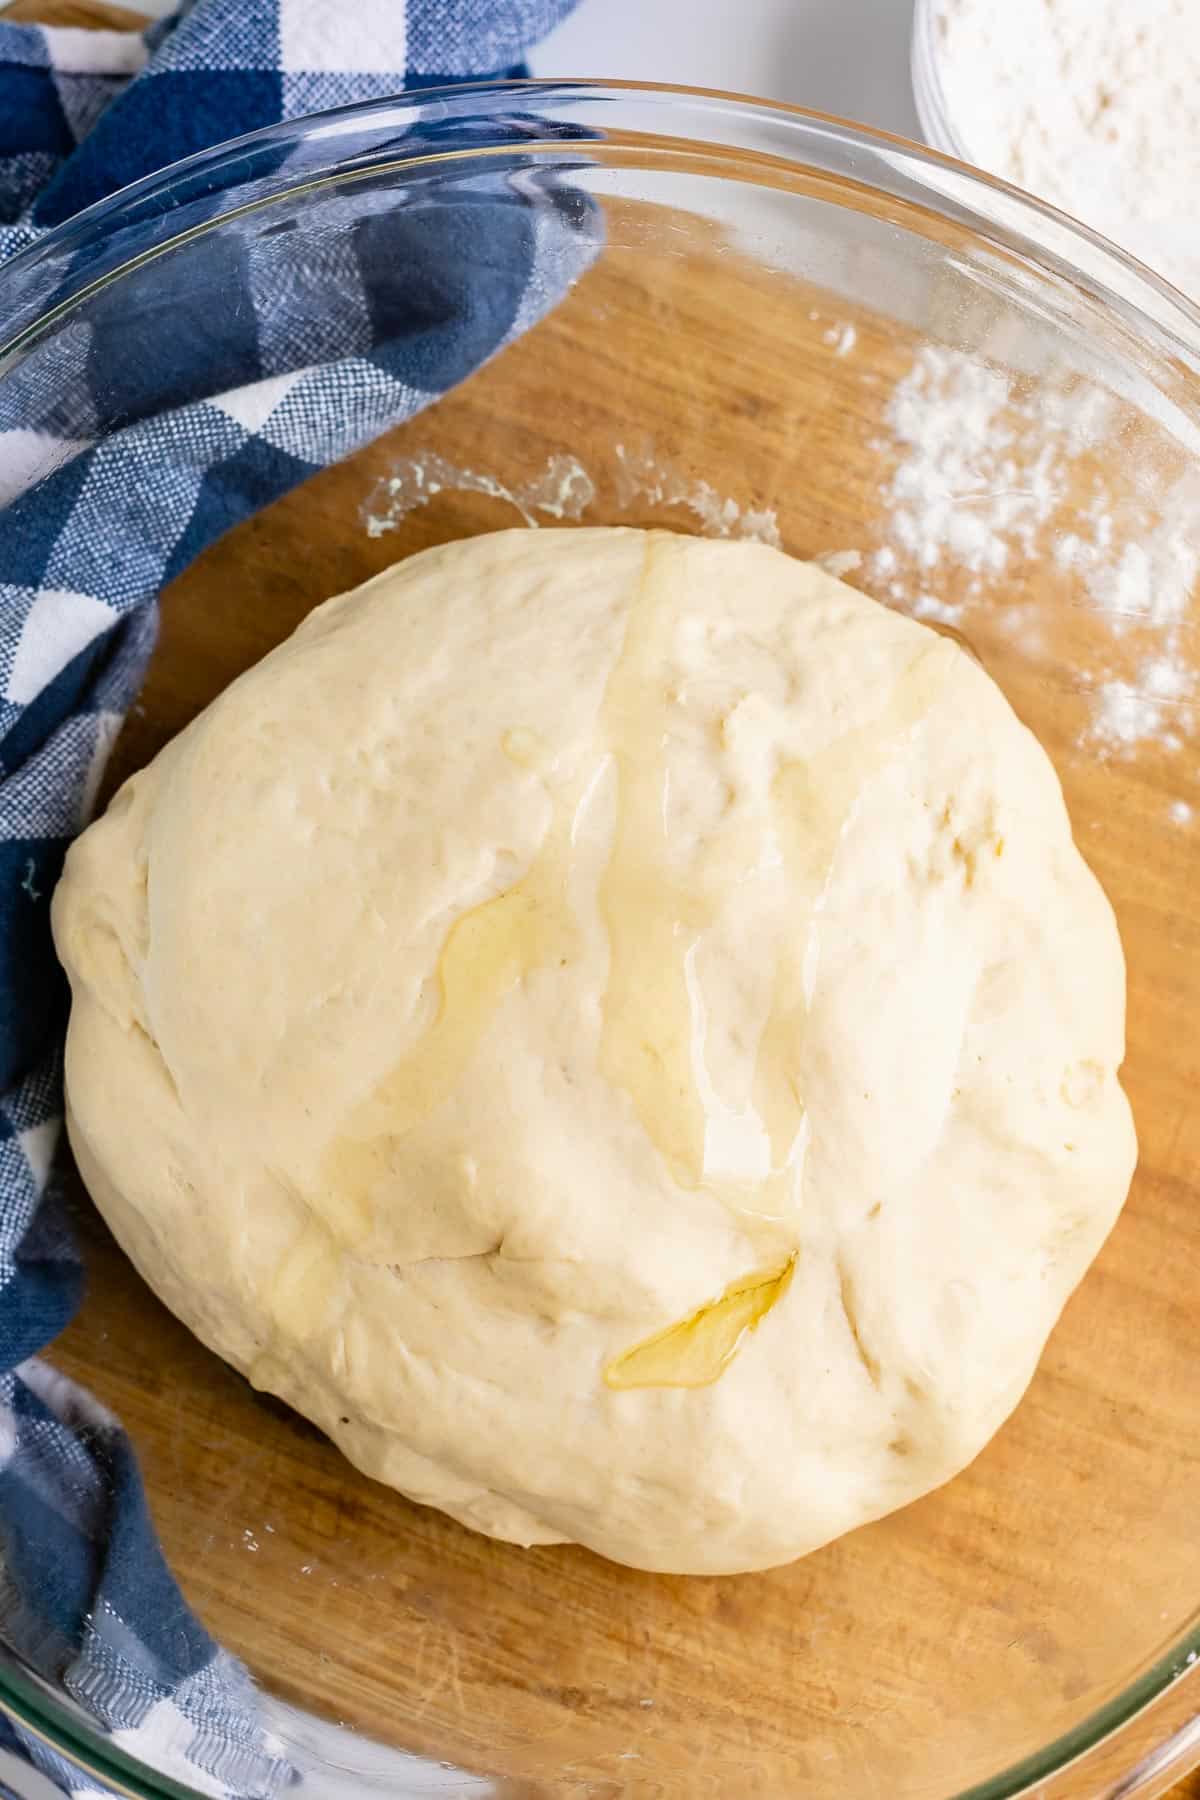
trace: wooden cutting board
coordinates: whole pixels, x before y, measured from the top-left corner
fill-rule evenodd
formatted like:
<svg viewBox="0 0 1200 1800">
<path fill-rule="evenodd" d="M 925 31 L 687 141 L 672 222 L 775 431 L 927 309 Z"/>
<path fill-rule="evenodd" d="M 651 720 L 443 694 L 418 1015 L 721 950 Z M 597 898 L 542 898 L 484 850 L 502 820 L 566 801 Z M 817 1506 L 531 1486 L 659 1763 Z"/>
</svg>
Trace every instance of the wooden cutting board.
<svg viewBox="0 0 1200 1800">
<path fill-rule="evenodd" d="M 1180 981 L 1172 846 L 1158 826 L 1178 775 L 1165 757 L 1100 774 L 1075 754 L 1081 622 L 1064 611 L 1063 635 L 1031 661 L 997 621 L 981 620 L 973 642 L 1064 769 L 1075 818 L 1108 827 L 1085 845 L 1117 901 L 1141 985 L 1131 1020 L 1130 1083 L 1143 1132 L 1143 1161 L 1128 1215 L 1068 1313 L 1028 1402 L 975 1467 L 941 1494 L 786 1571 L 729 1582 L 682 1582 L 615 1569 L 577 1550 L 521 1552 L 486 1542 L 360 1478 L 315 1431 L 249 1387 L 190 1338 L 147 1292 L 79 1194 L 76 1208 L 91 1267 L 88 1301 L 53 1356 L 121 1413 L 138 1445 L 157 1522 L 188 1597 L 211 1627 L 282 1695 L 415 1752 L 497 1775 L 503 1800 L 550 1796 L 857 1795 L 891 1711 L 944 1746 L 947 1789 L 979 1774 L 963 1696 L 995 1692 L 997 1709 L 1028 1707 L 1033 1738 L 1095 1688 L 1102 1641 L 1150 1593 L 1173 1628 L 1200 1585 L 1200 1557 L 1165 1564 L 1157 1545 L 1189 1541 L 1175 1518 L 1200 1476 L 1184 1398 L 1200 1390 L 1200 1341 L 1179 1308 L 1154 1305 L 1164 1260 L 1189 1241 L 1200 1180 L 1193 1142 L 1171 1124 L 1189 1106 L 1186 1072 L 1171 1049 L 1200 1017 L 1200 987 Z M 761 280 L 703 231 L 682 229 L 675 279 L 642 293 L 636 257 L 601 265 L 550 322 L 436 408 L 238 528 L 172 584 L 151 675 L 114 754 L 109 790 L 320 601 L 424 545 L 516 522 L 512 505 L 462 483 L 407 513 L 391 505 L 434 451 L 453 471 L 475 471 L 502 418 L 510 463 L 533 478 L 563 449 L 563 395 L 571 395 L 569 448 L 590 470 L 606 469 L 583 523 L 691 524 L 708 465 L 693 454 L 697 418 L 720 419 L 724 465 L 737 468 L 737 504 L 775 510 L 787 547 L 800 554 L 854 548 L 868 557 L 887 537 L 875 492 L 888 477 L 886 394 L 911 361 L 912 344 L 873 316 Z M 1141 1725 L 1101 1765 L 1112 1780 L 1200 1704 L 1188 1691 Z M 650 415 L 665 483 L 622 481 L 611 447 Z M 711 354 L 685 368 L 661 351 L 666 316 Z M 963 1695 L 928 1693 L 932 1670 L 945 1672 L 947 1633 L 954 1634 Z M 1087 1800 L 1103 1791 L 1096 1769 L 1048 1788 L 1047 1800 Z M 39 0 L 38 17 L 84 23 L 87 0 Z M 1012 604 L 1044 591 L 1045 571 L 1013 569 Z M 841 357 L 829 336 L 851 322 L 857 353 Z M 573 378 L 584 356 L 603 374 L 582 394 Z M 1200 928 L 1185 944 L 1185 967 L 1200 970 Z M 632 245 L 643 224 L 630 208 L 619 223 Z M 646 321 L 614 343 L 613 319 Z M 753 344 L 738 325 L 753 312 Z"/>
</svg>

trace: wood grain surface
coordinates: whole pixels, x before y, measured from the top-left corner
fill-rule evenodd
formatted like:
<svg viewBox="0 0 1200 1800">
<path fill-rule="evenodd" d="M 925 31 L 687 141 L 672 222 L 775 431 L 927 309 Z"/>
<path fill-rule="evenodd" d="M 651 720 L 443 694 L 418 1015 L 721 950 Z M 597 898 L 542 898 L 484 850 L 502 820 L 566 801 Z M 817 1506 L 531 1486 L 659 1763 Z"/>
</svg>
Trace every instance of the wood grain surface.
<svg viewBox="0 0 1200 1800">
<path fill-rule="evenodd" d="M 494 1779 L 485 1791 L 508 1800 L 546 1797 L 873 1796 L 943 1800 L 1076 1726 L 1196 1622 L 1200 1575 L 1194 1500 L 1200 1464 L 1191 1397 L 1200 1390 L 1197 1061 L 1194 1022 L 1200 1013 L 1200 869 L 1195 840 L 1164 826 L 1172 798 L 1200 799 L 1194 768 L 1154 741 L 1129 758 L 1099 758 L 1088 736 L 1095 674 L 1131 655 L 1040 541 L 1015 546 L 1002 580 L 973 592 L 969 573 L 938 571 L 939 597 L 959 604 L 969 640 L 1060 767 L 1079 839 L 1115 901 L 1130 962 L 1130 1087 L 1143 1153 L 1127 1213 L 1062 1321 L 1026 1403 L 974 1467 L 941 1493 L 788 1569 L 734 1580 L 688 1581 L 622 1571 L 574 1548 L 524 1552 L 487 1542 L 359 1477 L 316 1431 L 205 1352 L 142 1285 L 79 1191 L 74 1201 L 89 1260 L 89 1297 L 53 1358 L 96 1390 L 130 1425 L 163 1541 L 191 1604 L 273 1692 L 361 1735 L 341 1742 L 349 1765 L 368 1740 Z M 551 522 L 532 497 L 554 458 L 576 458 L 593 492 L 581 521 L 699 527 L 707 499 L 774 516 L 785 548 L 802 555 L 854 549 L 864 560 L 851 578 L 890 603 L 912 606 L 928 580 L 911 561 L 883 580 L 872 555 L 895 541 L 889 495 L 903 458 L 888 400 L 913 363 L 915 338 L 886 317 L 745 262 L 722 232 L 679 213 L 668 257 L 644 208 L 611 204 L 605 255 L 551 318 L 433 409 L 237 528 L 172 584 L 150 677 L 114 753 L 109 790 L 322 600 L 425 545 L 517 522 L 512 504 L 480 484 L 522 492 L 532 521 Z M 1050 531 L 1082 519 L 1101 479 L 1111 494 L 1170 455 L 1130 416 L 1072 465 Z M 1038 1790 L 1045 1800 L 1092 1800 L 1200 1705 L 1188 1681 L 1095 1760 Z M 436 454 L 444 480 L 435 499 L 405 511 L 415 476 Z"/>
<path fill-rule="evenodd" d="M 0 16 L 11 23 L 35 23 L 89 30 L 139 31 L 148 23 L 148 17 L 133 9 L 103 0 L 8 0 L 8 4 L 0 7 Z"/>
</svg>

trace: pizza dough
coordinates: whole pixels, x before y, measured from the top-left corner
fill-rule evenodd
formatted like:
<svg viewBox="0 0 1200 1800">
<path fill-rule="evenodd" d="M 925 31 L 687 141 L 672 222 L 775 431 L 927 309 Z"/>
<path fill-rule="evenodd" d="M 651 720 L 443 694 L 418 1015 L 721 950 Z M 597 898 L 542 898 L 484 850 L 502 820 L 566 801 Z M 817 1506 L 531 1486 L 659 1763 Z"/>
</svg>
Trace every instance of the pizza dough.
<svg viewBox="0 0 1200 1800">
<path fill-rule="evenodd" d="M 66 1065 L 71 1141 L 96 1202 L 147 1281 L 208 1346 L 318 1423 L 362 1470 L 486 1533 L 526 1544 L 573 1540 L 639 1568 L 715 1574 L 792 1559 L 946 1481 L 979 1451 L 1021 1398 L 1052 1325 L 1119 1213 L 1136 1155 L 1117 1070 L 1123 1054 L 1124 964 L 1111 908 L 1076 849 L 1053 767 L 987 675 L 955 644 L 773 549 L 626 529 L 503 532 L 424 553 L 322 607 L 136 775 L 71 850 L 54 905 L 55 936 L 74 991 Z"/>
</svg>

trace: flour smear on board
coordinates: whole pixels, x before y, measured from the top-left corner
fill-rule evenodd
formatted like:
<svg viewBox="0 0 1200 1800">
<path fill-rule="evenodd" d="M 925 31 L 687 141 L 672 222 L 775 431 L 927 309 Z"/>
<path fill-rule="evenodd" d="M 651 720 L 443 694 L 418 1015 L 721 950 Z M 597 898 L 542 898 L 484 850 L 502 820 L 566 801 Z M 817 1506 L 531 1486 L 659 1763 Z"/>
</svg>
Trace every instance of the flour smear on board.
<svg viewBox="0 0 1200 1800">
<path fill-rule="evenodd" d="M 1062 208 L 1132 253 L 1195 299 L 1200 299 L 1200 214 L 1195 207 L 1200 150 L 1200 6 L 1195 0 L 936 0 L 935 55 L 948 114 L 957 139 L 971 160 Z"/>
<path fill-rule="evenodd" d="M 448 491 L 479 493 L 514 507 L 528 527 L 537 528 L 543 520 L 579 522 L 596 501 L 596 485 L 590 473 L 575 456 L 561 453 L 549 456 L 544 467 L 519 482 L 505 483 L 491 472 L 458 465 L 430 449 L 394 462 L 390 474 L 375 483 L 359 511 L 368 537 L 378 537 L 397 528 L 407 515 Z M 709 482 L 682 473 L 648 444 L 632 447 L 619 442 L 613 446 L 613 474 L 618 507 L 625 508 L 643 502 L 689 515 L 700 535 L 763 542 L 778 548 L 781 541 L 774 509 L 755 508 L 719 492 Z M 848 552 L 834 552 L 843 570 Z"/>
</svg>

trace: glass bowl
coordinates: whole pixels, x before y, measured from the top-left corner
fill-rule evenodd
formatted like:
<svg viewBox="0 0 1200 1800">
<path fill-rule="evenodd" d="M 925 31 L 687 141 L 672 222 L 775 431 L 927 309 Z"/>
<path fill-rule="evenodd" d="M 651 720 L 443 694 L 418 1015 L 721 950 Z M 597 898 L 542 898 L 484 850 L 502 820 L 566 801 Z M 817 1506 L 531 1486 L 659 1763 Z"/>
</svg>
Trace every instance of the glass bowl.
<svg viewBox="0 0 1200 1800">
<path fill-rule="evenodd" d="M 871 595 L 965 638 L 1048 748 L 1064 784 L 1078 840 L 1116 905 L 1129 962 L 1128 1085 L 1142 1153 L 1126 1212 L 1054 1334 L 1027 1400 L 970 1469 L 940 1492 L 785 1569 L 732 1579 L 667 1579 L 616 1567 L 574 1548 L 524 1551 L 487 1541 L 357 1475 L 318 1433 L 204 1351 L 142 1285 L 80 1195 L 75 1209 L 92 1271 L 86 1304 L 51 1356 L 121 1415 L 133 1433 L 166 1552 L 202 1621 L 253 1670 L 279 1738 L 312 1795 L 671 1796 L 872 1796 L 901 1800 L 1154 1793 L 1191 1752 L 1198 1695 L 1183 1675 L 1199 1651 L 1200 1109 L 1200 689 L 1200 314 L 1103 242 L 1036 203 L 919 147 L 815 115 L 700 93 L 538 82 L 402 99 L 294 124 L 196 158 L 70 222 L 4 272 L 0 398 L 50 390 L 76 405 L 81 343 L 102 313 L 111 357 L 139 359 L 177 328 L 173 294 L 209 320 L 211 379 L 221 385 L 226 255 L 248 245 L 268 280 L 278 245 L 312 245 L 300 302 L 319 324 L 331 274 L 324 232 L 359 210 L 446 205 L 464 180 L 514 193 L 538 170 L 590 198 L 603 243 L 562 303 L 446 398 L 228 533 L 169 585 L 149 681 L 115 748 L 108 790 L 325 597 L 426 545 L 503 526 L 618 522 L 774 540 L 801 557 L 828 556 Z M 0 1672 L 0 1697 L 27 1726 L 127 1791 L 180 1794 L 177 1764 L 145 1765 L 9 1658 Z"/>
</svg>

